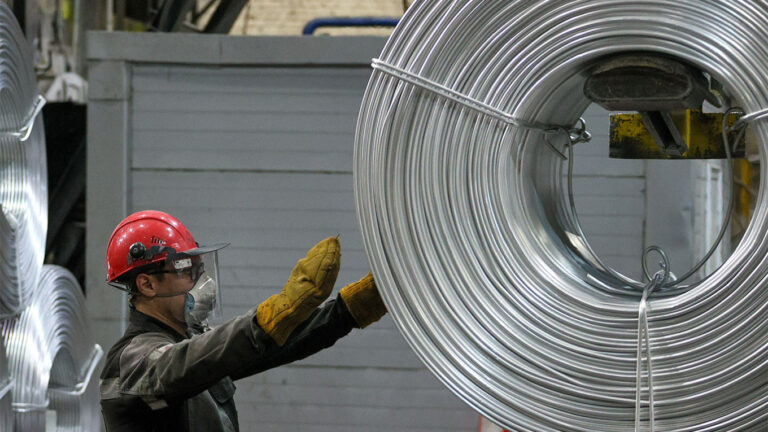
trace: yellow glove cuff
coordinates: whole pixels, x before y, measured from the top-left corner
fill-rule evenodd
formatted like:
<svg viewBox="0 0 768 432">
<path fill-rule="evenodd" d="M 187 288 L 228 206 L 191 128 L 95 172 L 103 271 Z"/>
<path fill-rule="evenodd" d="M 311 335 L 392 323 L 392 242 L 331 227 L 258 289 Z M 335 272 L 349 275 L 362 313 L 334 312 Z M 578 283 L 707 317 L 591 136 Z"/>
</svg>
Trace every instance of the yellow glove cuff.
<svg viewBox="0 0 768 432">
<path fill-rule="evenodd" d="M 387 311 L 385 306 L 379 294 L 371 273 L 368 274 L 360 280 L 341 289 L 340 294 L 350 313 L 357 323 L 359 328 L 364 328 L 380 319 Z"/>
</svg>

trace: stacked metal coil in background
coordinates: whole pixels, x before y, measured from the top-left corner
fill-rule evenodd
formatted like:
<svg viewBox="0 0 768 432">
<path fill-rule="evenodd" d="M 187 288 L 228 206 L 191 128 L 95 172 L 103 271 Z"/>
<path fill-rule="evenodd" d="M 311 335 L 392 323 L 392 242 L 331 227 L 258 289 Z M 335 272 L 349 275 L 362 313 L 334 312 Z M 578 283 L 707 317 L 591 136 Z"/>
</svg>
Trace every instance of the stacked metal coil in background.
<svg viewBox="0 0 768 432">
<path fill-rule="evenodd" d="M 4 220 L 0 225 L 0 240 L 4 246 L 1 253 L 0 273 L 9 276 L 8 281 L 3 280 L 3 288 L 0 292 L 0 317 L 15 315 L 26 307 L 35 288 L 38 275 L 44 259 L 46 231 L 48 218 L 47 170 L 45 152 L 45 139 L 41 116 L 35 116 L 35 106 L 39 107 L 35 72 L 33 67 L 31 50 L 9 7 L 0 7 L 0 65 L 0 147 L 0 204 Z M 34 122 L 32 129 L 27 128 Z"/>
<path fill-rule="evenodd" d="M 100 416 L 98 408 L 98 377 L 93 376 L 103 354 L 99 345 L 94 345 L 89 323 L 84 312 L 85 306 L 80 286 L 68 270 L 55 266 L 44 266 L 38 287 L 34 294 L 31 304 L 18 318 L 6 321 L 2 329 L 6 347 L 11 373 L 15 380 L 13 399 L 15 415 L 15 429 L 21 431 L 39 431 L 45 429 L 47 411 L 56 412 L 57 426 L 63 430 L 84 431 L 98 430 Z"/>
<path fill-rule="evenodd" d="M 45 140 L 41 111 L 44 100 L 38 96 L 31 49 L 9 7 L 0 2 L 0 207 L 0 334 L 3 343 L 0 352 L 0 431 L 43 431 L 46 427 L 70 431 L 93 431 L 99 428 L 97 380 L 92 379 L 102 356 L 101 348 L 94 343 L 86 313 L 82 291 L 74 277 L 64 268 L 43 265 L 47 226 L 48 203 Z"/>
<path fill-rule="evenodd" d="M 6 431 L 11 431 L 13 427 L 12 400 L 12 392 L 14 383 L 8 369 L 8 361 L 5 350 L 4 344 L 0 342 L 0 429 Z"/>
<path fill-rule="evenodd" d="M 357 208 L 366 250 L 386 303 L 404 337 L 428 367 L 463 400 L 500 425 L 520 431 L 627 431 L 636 430 L 693 431 L 758 430 L 768 427 L 768 241 L 768 215 L 762 187 L 751 225 L 731 257 L 709 277 L 675 293 L 649 297 L 648 308 L 651 359 L 652 387 L 644 377 L 637 392 L 638 321 L 641 292 L 584 259 L 562 175 L 565 163 L 546 143 L 547 137 L 567 154 L 563 141 L 536 128 L 571 127 L 590 104 L 581 90 L 590 67 L 607 56 L 631 52 L 655 52 L 692 64 L 723 84 L 726 99 L 750 113 L 768 107 L 768 3 L 748 0 L 582 0 L 541 2 L 496 0 L 415 2 L 388 41 L 370 81 L 358 121 L 355 156 Z M 765 166 L 768 122 L 752 123 L 760 148 L 760 166 Z M 481 104 L 435 94 L 440 87 Z M 505 121 L 493 112 L 501 112 L 518 122 Z M 652 394 L 654 425 L 649 424 Z M 637 428 L 635 408 L 642 407 Z"/>
</svg>

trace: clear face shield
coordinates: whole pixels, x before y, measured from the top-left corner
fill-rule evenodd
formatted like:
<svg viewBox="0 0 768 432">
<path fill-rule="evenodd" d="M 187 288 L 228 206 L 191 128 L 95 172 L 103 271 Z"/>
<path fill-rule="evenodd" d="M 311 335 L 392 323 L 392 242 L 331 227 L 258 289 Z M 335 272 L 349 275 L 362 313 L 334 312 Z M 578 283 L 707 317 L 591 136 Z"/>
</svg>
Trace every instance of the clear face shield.
<svg viewBox="0 0 768 432">
<path fill-rule="evenodd" d="M 221 323 L 223 319 L 222 304 L 222 295 L 219 282 L 218 251 L 212 251 L 196 255 L 173 258 L 170 262 L 179 276 L 185 278 L 189 278 L 195 285 L 186 293 L 184 315 L 187 325 L 191 327 L 210 327 Z"/>
<path fill-rule="evenodd" d="M 147 274 L 172 273 L 177 277 L 187 279 L 194 284 L 192 288 L 185 292 L 162 295 L 161 297 L 170 297 L 180 295 L 185 295 L 184 317 L 188 326 L 205 328 L 223 323 L 221 291 L 219 281 L 218 251 L 230 244 L 219 244 L 211 246 L 199 246 L 193 249 L 182 252 L 176 252 L 173 248 L 155 245 L 148 249 L 139 243 L 140 248 L 135 255 L 131 252 L 134 259 L 141 259 L 150 260 L 159 254 L 167 254 L 164 261 L 164 270 L 148 271 Z M 131 293 L 130 286 L 126 281 L 113 281 L 108 283 L 117 288 Z"/>
</svg>

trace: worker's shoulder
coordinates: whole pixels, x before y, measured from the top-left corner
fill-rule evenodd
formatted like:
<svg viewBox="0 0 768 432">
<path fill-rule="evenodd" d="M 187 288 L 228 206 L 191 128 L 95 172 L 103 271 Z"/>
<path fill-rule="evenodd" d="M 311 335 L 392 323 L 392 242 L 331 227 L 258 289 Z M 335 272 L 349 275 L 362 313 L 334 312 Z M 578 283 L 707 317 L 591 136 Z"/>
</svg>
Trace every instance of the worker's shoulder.
<svg viewBox="0 0 768 432">
<path fill-rule="evenodd" d="M 125 345 L 116 359 L 120 371 L 125 371 L 139 367 L 147 361 L 157 357 L 176 343 L 173 337 L 163 332 L 146 332 L 134 335 Z"/>
<path fill-rule="evenodd" d="M 111 347 L 107 356 L 108 360 L 115 357 L 120 358 L 125 351 L 129 347 L 133 350 L 147 348 L 159 344 L 165 345 L 166 344 L 175 342 L 174 337 L 164 332 L 156 331 L 142 331 L 140 332 L 126 332 L 126 334 Z"/>
<path fill-rule="evenodd" d="M 165 332 L 157 331 L 148 331 L 134 335 L 129 344 L 129 345 L 161 343 L 165 344 L 170 343 L 172 344 L 176 342 L 176 339 L 171 335 Z"/>
<path fill-rule="evenodd" d="M 172 336 L 162 332 L 155 331 L 133 332 L 129 331 L 111 347 L 106 357 L 105 366 L 102 374 L 102 378 L 119 376 L 121 369 L 130 363 L 135 365 L 136 361 L 146 356 L 151 352 L 163 346 L 169 345 L 175 342 Z"/>
<path fill-rule="evenodd" d="M 144 356 L 162 347 L 173 345 L 176 341 L 173 336 L 163 332 L 150 331 L 134 335 L 125 346 L 120 356 L 124 358 L 127 356 Z"/>
</svg>

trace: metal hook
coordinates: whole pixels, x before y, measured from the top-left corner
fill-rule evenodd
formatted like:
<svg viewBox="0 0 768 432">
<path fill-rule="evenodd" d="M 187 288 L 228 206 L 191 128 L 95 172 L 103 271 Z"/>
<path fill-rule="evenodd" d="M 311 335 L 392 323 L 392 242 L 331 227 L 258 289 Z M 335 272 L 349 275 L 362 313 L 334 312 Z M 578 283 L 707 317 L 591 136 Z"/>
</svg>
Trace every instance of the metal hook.
<svg viewBox="0 0 768 432">
<path fill-rule="evenodd" d="M 642 260 L 642 267 L 644 274 L 648 280 L 653 282 L 659 274 L 659 272 L 651 276 L 647 266 L 647 260 L 648 256 L 651 252 L 655 252 L 659 254 L 662 260 L 659 262 L 661 275 L 663 278 L 659 285 L 665 284 L 669 278 L 670 274 L 670 261 L 665 251 L 659 246 L 652 245 L 648 247 L 643 251 Z"/>
<path fill-rule="evenodd" d="M 568 145 L 571 146 L 578 143 L 591 141 L 592 135 L 586 130 L 587 128 L 586 122 L 582 116 L 577 122 L 581 126 L 572 128 L 568 130 L 563 127 L 554 127 L 544 130 L 545 135 L 544 136 L 546 144 L 563 160 L 567 160 L 569 158 L 553 144 L 549 139 L 549 135 L 554 134 L 562 134 L 566 135 L 569 141 Z"/>
</svg>

